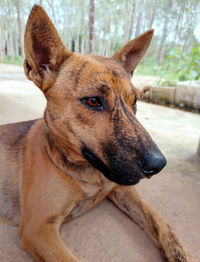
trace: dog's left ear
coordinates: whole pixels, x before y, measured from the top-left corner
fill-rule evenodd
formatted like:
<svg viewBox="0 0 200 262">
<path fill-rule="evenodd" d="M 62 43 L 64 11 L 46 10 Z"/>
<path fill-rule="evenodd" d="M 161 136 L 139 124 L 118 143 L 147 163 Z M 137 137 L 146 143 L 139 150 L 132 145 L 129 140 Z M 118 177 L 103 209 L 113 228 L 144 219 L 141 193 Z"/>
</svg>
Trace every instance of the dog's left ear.
<svg viewBox="0 0 200 262">
<path fill-rule="evenodd" d="M 124 66 L 127 72 L 131 74 L 133 73 L 136 67 L 140 61 L 143 57 L 147 50 L 151 42 L 153 36 L 154 30 L 152 29 L 140 35 L 123 46 L 119 51 L 115 53 L 112 57 L 120 61 Z"/>
<path fill-rule="evenodd" d="M 42 7 L 38 5 L 34 5 L 32 9 L 26 25 L 24 44 L 26 57 L 25 58 L 24 65 L 25 73 L 28 79 L 34 82 L 41 90 L 45 92 L 52 84 L 56 77 L 58 71 L 63 62 L 73 53 L 70 50 L 66 48 L 59 36 L 57 31 L 55 27 Z"/>
</svg>

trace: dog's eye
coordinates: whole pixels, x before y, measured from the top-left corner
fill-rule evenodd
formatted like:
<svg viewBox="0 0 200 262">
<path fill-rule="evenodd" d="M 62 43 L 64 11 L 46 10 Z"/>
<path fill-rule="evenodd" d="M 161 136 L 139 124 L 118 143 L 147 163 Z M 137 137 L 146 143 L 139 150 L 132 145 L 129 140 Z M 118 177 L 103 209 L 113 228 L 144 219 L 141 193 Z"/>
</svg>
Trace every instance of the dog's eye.
<svg viewBox="0 0 200 262">
<path fill-rule="evenodd" d="M 89 97 L 91 98 L 87 98 L 86 101 L 87 105 L 89 105 L 91 107 L 97 107 L 101 105 L 100 100 L 98 98 L 94 97 Z"/>
<path fill-rule="evenodd" d="M 99 97 L 89 97 L 85 98 L 81 99 L 81 100 L 83 103 L 91 108 L 96 109 L 102 109 L 102 105 L 101 101 Z"/>
</svg>

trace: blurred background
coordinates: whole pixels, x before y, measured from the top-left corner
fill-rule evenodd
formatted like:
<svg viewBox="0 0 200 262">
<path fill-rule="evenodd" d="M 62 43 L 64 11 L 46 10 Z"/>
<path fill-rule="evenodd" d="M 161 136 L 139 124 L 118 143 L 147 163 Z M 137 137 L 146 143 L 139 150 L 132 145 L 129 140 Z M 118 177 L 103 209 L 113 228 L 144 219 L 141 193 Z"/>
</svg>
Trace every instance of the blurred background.
<svg viewBox="0 0 200 262">
<path fill-rule="evenodd" d="M 168 160 L 168 166 L 159 174 L 148 180 L 143 180 L 136 187 L 145 200 L 172 226 L 183 244 L 189 251 L 196 262 L 200 262 L 200 225 L 199 221 L 200 213 L 199 201 L 200 197 L 200 108 L 200 0 L 75 0 L 42 0 L 38 1 L 28 0 L 0 0 L 0 124 L 22 121 L 42 117 L 46 101 L 41 91 L 25 78 L 22 65 L 24 57 L 24 50 L 23 46 L 25 26 L 31 9 L 34 4 L 42 5 L 54 23 L 59 33 L 67 47 L 76 52 L 93 53 L 110 56 L 124 44 L 151 28 L 156 30 L 148 52 L 137 68 L 132 80 L 134 85 L 141 90 L 141 99 L 138 103 L 137 117 L 152 136 Z M 147 236 L 133 223 L 107 200 L 105 200 L 90 212 L 64 226 L 62 232 L 63 239 L 81 262 L 111 262 L 135 262 L 164 261 L 159 251 Z M 16 228 L 0 223 L 0 248 L 0 261 L 5 262 L 9 261 L 22 262 L 33 261 L 30 257 L 19 248 L 19 241 Z"/>
<path fill-rule="evenodd" d="M 24 56 L 23 40 L 25 25 L 28 15 L 33 4 L 38 3 L 44 7 L 53 21 L 61 36 L 64 42 L 72 51 L 88 53 L 95 53 L 107 56 L 111 55 L 128 41 L 147 30 L 153 28 L 155 29 L 155 34 L 150 48 L 145 58 L 138 68 L 136 73 L 146 75 L 158 75 L 174 83 L 177 81 L 194 80 L 200 79 L 200 58 L 199 54 L 200 42 L 200 0 L 153 0 L 97 0 L 42 0 L 38 1 L 28 0 L 0 0 L 0 61 L 6 63 L 12 63 L 20 65 Z"/>
</svg>

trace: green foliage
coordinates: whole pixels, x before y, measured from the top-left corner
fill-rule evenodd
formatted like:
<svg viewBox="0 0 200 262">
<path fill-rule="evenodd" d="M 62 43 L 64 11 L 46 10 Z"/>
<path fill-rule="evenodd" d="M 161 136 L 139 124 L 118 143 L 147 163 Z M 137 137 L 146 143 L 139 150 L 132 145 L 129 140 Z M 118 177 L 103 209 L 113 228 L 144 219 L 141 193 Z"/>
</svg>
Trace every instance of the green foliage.
<svg viewBox="0 0 200 262">
<path fill-rule="evenodd" d="M 169 71 L 175 72 L 179 81 L 194 80 L 199 80 L 200 78 L 200 46 L 195 46 L 192 50 L 187 53 L 182 50 L 181 48 L 177 47 L 173 49 L 169 52 L 169 54 L 164 60 L 161 67 L 161 75 L 164 75 Z"/>
<path fill-rule="evenodd" d="M 155 59 L 151 56 L 152 57 L 145 57 L 140 63 L 137 67 L 135 73 L 138 75 L 154 75 L 152 76 L 156 75 L 157 71 L 157 63 Z"/>
<path fill-rule="evenodd" d="M 7 55 L 6 55 L 3 60 L 2 63 L 8 64 L 12 64 L 20 66 L 22 66 L 23 60 L 22 62 L 22 57 L 20 56 L 15 56 L 13 63 L 12 61 L 11 61 L 9 56 Z"/>
</svg>

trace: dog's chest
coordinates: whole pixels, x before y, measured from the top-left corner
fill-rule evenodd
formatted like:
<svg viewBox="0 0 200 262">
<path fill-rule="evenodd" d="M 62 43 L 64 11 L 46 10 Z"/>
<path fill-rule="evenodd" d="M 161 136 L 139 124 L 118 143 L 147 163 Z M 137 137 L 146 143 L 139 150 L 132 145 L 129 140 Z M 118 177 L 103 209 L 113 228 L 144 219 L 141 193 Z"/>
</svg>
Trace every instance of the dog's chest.
<svg viewBox="0 0 200 262">
<path fill-rule="evenodd" d="M 94 184 L 86 184 L 88 183 L 82 184 L 83 194 L 82 198 L 72 210 L 68 216 L 67 215 L 66 221 L 69 221 L 85 213 L 91 209 L 94 206 L 106 197 L 112 189 L 114 185 L 115 184 L 111 182 L 106 179 L 107 180 L 103 182 L 103 184 L 101 180 L 101 184 L 96 183 Z"/>
</svg>

